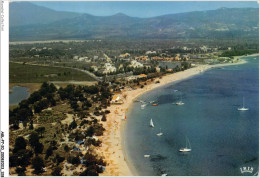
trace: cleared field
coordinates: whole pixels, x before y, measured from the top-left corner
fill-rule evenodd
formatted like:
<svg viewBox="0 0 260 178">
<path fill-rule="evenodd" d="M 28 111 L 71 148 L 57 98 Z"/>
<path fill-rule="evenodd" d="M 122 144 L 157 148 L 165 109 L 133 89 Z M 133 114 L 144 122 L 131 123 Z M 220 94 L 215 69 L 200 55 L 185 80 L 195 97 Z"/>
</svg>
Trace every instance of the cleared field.
<svg viewBox="0 0 260 178">
<path fill-rule="evenodd" d="M 95 79 L 90 76 L 86 73 L 77 70 L 59 67 L 55 67 L 39 66 L 33 65 L 19 64 L 10 62 L 9 65 L 9 82 L 12 83 L 41 83 L 47 81 L 95 81 Z"/>
</svg>

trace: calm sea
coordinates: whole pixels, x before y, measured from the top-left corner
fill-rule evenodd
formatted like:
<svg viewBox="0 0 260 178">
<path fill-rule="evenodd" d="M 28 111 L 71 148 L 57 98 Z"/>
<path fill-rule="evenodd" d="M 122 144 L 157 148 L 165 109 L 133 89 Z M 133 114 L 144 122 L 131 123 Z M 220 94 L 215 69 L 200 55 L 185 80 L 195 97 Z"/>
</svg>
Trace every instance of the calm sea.
<svg viewBox="0 0 260 178">
<path fill-rule="evenodd" d="M 124 143 L 127 151 L 127 159 L 130 159 L 139 175 L 160 175 L 165 173 L 171 176 L 191 175 L 195 176 L 206 175 L 218 176 L 223 175 L 227 176 L 248 175 L 253 175 L 258 171 L 259 153 L 259 57 L 244 57 L 248 62 L 246 64 L 213 69 L 189 79 L 173 84 L 169 84 L 145 94 L 137 99 L 147 101 L 156 101 L 160 104 L 157 106 L 147 105 L 145 109 L 141 109 L 141 103 L 134 103 L 132 107 L 127 114 L 128 118 L 125 133 Z M 190 142 L 192 150 L 190 153 L 180 153 L 179 149 L 185 146 L 186 140 L 186 136 Z M 243 104 L 243 96 L 245 99 L 245 107 L 249 107 L 249 111 L 238 111 L 237 108 Z M 252 170 L 252 173 L 240 173 L 244 166 L 248 170 Z M 181 106 L 172 104 L 182 99 L 185 104 Z M 148 125 L 152 117 L 155 126 L 153 129 Z M 164 135 L 160 137 L 155 134 L 160 132 L 160 128 Z M 144 155 L 151 155 L 145 159 Z"/>
</svg>

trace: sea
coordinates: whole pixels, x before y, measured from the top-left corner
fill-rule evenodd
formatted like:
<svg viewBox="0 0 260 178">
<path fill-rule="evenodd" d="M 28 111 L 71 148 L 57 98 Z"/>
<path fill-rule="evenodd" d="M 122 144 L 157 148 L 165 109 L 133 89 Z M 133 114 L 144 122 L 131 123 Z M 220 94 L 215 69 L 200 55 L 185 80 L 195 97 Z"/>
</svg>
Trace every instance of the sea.
<svg viewBox="0 0 260 178">
<path fill-rule="evenodd" d="M 132 165 L 137 175 L 144 176 L 159 176 L 163 174 L 170 176 L 249 176 L 258 174 L 259 162 L 259 56 L 250 56 L 242 58 L 248 62 L 241 65 L 226 66 L 212 69 L 188 79 L 176 83 L 171 83 L 151 91 L 137 98 L 148 103 L 143 109 L 141 107 L 142 103 L 138 102 L 133 103 L 127 114 L 127 121 L 124 132 L 124 146 L 126 150 L 126 157 Z M 183 153 L 179 152 L 179 149 L 185 147 L 187 142 L 191 152 Z M 250 109 L 247 111 L 239 111 L 236 109 L 242 106 L 244 97 L 244 106 Z M 176 105 L 175 103 L 181 100 L 185 105 Z M 150 127 L 150 119 L 152 119 L 155 127 Z M 154 106 L 150 103 L 154 102 L 158 102 L 158 106 Z M 160 131 L 164 134 L 161 136 L 156 136 Z"/>
</svg>

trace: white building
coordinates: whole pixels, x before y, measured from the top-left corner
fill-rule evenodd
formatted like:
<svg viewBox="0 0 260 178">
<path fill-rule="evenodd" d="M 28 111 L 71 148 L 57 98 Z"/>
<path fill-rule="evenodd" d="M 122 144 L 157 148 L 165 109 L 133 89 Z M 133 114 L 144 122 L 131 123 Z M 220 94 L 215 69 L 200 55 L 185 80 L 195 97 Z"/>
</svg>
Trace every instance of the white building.
<svg viewBox="0 0 260 178">
<path fill-rule="evenodd" d="M 80 57 L 79 56 L 78 61 L 87 61 L 88 59 L 88 57 Z"/>
<path fill-rule="evenodd" d="M 110 63 L 105 63 L 104 68 L 106 69 L 102 72 L 104 73 L 107 74 L 105 73 L 116 72 L 116 67 L 112 66 L 112 64 Z"/>
<path fill-rule="evenodd" d="M 136 61 L 137 60 L 133 60 L 132 62 L 131 60 L 131 66 L 135 68 L 138 68 L 143 67 L 143 63 L 142 65 L 141 63 Z"/>
<path fill-rule="evenodd" d="M 146 55 L 151 54 L 156 54 L 156 51 L 148 51 L 145 53 Z"/>
</svg>

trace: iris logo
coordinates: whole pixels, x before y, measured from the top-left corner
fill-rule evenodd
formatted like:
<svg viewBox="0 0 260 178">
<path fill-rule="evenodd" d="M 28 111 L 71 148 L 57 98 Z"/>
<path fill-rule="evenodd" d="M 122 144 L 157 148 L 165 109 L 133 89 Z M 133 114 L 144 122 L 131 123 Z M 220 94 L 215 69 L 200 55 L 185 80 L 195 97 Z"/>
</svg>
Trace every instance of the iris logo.
<svg viewBox="0 0 260 178">
<path fill-rule="evenodd" d="M 241 167 L 240 170 L 242 174 L 245 173 L 253 173 L 254 168 L 250 166 L 246 167 Z"/>
</svg>

